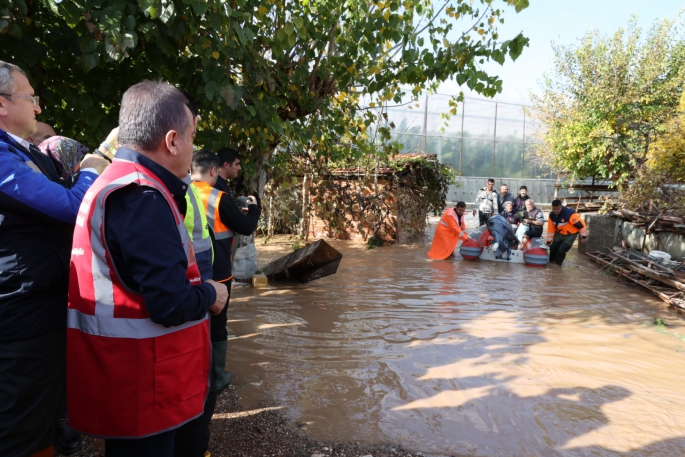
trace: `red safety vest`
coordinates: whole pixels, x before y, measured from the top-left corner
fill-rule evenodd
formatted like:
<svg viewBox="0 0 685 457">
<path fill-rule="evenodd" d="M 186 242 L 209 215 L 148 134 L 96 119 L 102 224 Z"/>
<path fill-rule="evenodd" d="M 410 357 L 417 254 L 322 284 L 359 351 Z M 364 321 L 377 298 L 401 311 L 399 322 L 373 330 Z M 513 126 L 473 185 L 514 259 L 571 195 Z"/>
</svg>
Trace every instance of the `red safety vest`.
<svg viewBox="0 0 685 457">
<path fill-rule="evenodd" d="M 115 159 L 87 192 L 80 207 L 74 234 L 70 270 L 67 346 L 67 378 L 70 425 L 77 430 L 90 435 L 113 438 L 132 438 L 149 436 L 173 429 L 202 414 L 209 385 L 211 343 L 207 314 L 203 319 L 168 328 L 150 321 L 142 295 L 128 289 L 117 275 L 106 245 L 104 231 L 106 198 L 116 190 L 132 184 L 154 188 L 164 196 L 174 215 L 179 235 L 188 257 L 187 279 L 195 286 L 201 282 L 190 239 L 182 217 L 168 189 L 152 172 L 139 164 Z"/>
</svg>

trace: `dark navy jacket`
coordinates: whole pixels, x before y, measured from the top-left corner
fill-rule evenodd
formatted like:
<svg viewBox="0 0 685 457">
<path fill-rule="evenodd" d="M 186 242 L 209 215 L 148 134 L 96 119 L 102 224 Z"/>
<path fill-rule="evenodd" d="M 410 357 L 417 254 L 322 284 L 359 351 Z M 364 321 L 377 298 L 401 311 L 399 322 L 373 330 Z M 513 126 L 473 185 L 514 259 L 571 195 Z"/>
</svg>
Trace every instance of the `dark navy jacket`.
<svg viewBox="0 0 685 457">
<path fill-rule="evenodd" d="M 572 216 L 576 211 L 571 208 L 564 206 L 558 216 L 554 214 L 551 210 L 549 214 L 549 219 L 555 226 L 563 221 L 564 222 L 569 222 Z M 582 222 L 577 222 L 573 224 L 577 229 L 583 229 L 583 225 Z"/>
<path fill-rule="evenodd" d="M 245 215 L 234 201 L 231 191 L 225 179 L 219 177 L 214 188 L 227 193 L 225 197 L 220 199 L 219 210 L 221 221 L 232 230 L 237 233 L 247 236 L 251 235 L 257 227 L 261 211 L 260 205 L 248 205 L 248 211 Z M 214 274 L 214 279 L 218 281 L 223 281 L 232 276 L 232 259 L 231 254 L 232 238 L 229 240 L 217 240 L 214 245 L 215 251 L 213 268 Z"/>
<path fill-rule="evenodd" d="M 52 163 L 47 157 L 33 150 L 26 150 L 5 132 L 0 129 L 0 342 L 33 338 L 66 325 L 69 260 L 71 248 L 73 228 L 82 198 L 97 177 L 96 173 L 82 171 L 72 189 L 68 189 L 55 181 L 59 179 Z"/>
<path fill-rule="evenodd" d="M 187 258 L 183 248 L 173 215 L 166 200 L 156 189 L 132 185 L 113 192 L 105 202 L 105 233 L 106 243 L 118 275 L 126 286 L 143 296 L 150 319 L 154 322 L 168 327 L 177 326 L 189 321 L 201 319 L 216 300 L 216 290 L 209 284 L 205 283 L 192 287 L 186 278 Z M 185 195 L 188 185 L 169 171 L 152 160 L 137 152 L 126 148 L 118 148 L 116 158 L 141 164 L 157 176 L 171 193 L 182 214 L 187 210 Z"/>
</svg>

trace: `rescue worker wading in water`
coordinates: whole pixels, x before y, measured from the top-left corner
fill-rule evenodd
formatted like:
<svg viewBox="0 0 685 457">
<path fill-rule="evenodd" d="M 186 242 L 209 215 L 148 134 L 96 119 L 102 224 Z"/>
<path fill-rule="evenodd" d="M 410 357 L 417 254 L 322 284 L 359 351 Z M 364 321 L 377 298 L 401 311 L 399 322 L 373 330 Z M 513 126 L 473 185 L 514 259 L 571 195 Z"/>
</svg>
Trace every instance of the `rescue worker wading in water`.
<svg viewBox="0 0 685 457">
<path fill-rule="evenodd" d="M 571 248 L 579 233 L 581 236 L 581 242 L 585 242 L 588 232 L 585 223 L 575 210 L 563 206 L 561 200 L 554 200 L 552 203 L 552 210 L 549 215 L 548 222 L 548 227 L 547 244 L 550 245 L 550 253 L 549 262 L 561 266 L 565 258 L 566 254 Z"/>
<path fill-rule="evenodd" d="M 460 239 L 462 242 L 468 240 L 468 234 L 466 233 L 465 212 L 466 206 L 465 202 L 460 201 L 454 208 L 450 208 L 445 211 L 437 226 L 436 231 L 431 248 L 428 253 L 429 258 L 435 260 L 442 260 L 447 259 L 452 254 Z"/>
</svg>

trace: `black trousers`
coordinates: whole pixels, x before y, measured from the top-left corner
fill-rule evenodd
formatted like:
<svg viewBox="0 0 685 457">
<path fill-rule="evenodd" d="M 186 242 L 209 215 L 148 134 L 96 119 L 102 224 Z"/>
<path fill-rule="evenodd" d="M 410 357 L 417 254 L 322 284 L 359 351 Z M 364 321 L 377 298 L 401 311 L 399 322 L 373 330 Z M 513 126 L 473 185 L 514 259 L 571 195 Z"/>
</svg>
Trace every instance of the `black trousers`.
<svg viewBox="0 0 685 457">
<path fill-rule="evenodd" d="M 226 327 L 227 321 L 227 311 L 229 306 L 232 284 L 233 280 L 232 279 L 222 283 L 225 284 L 228 290 L 228 297 L 226 305 L 220 314 L 210 317 L 210 326 L 211 342 L 226 341 L 228 334 Z"/>
<path fill-rule="evenodd" d="M 212 373 L 210 391 L 206 400 L 203 414 L 199 417 L 178 428 L 175 439 L 176 447 L 174 453 L 175 457 L 203 457 L 205 452 L 208 448 L 210 436 L 209 425 L 214 412 L 219 391 L 216 386 L 218 381 L 216 373 L 223 373 L 225 366 L 225 353 L 222 357 L 213 356 L 211 372 Z M 224 282 L 228 289 L 229 295 L 225 306 L 221 313 L 210 318 L 211 330 L 210 330 L 212 346 L 222 343 L 224 349 L 228 334 L 226 327 L 227 321 L 227 311 L 230 299 L 232 280 Z"/>
<path fill-rule="evenodd" d="M 492 213 L 486 213 L 479 211 L 478 210 L 479 218 L 479 226 L 481 226 L 486 225 L 486 224 Z"/>
<path fill-rule="evenodd" d="M 210 388 L 205 404 L 203 414 L 197 418 L 185 424 L 176 430 L 175 441 L 174 457 L 203 457 L 208 448 L 210 436 L 209 425 L 214 412 L 218 395 L 216 391 L 214 378 L 212 377 Z"/>
<path fill-rule="evenodd" d="M 174 442 L 176 430 L 172 430 L 163 433 L 140 439 L 109 439 L 105 440 L 105 453 L 106 457 L 174 457 Z"/>
<path fill-rule="evenodd" d="M 579 233 L 564 235 L 555 232 L 550 249 L 549 263 L 553 262 L 560 266 L 561 266 L 566 256 L 566 254 L 572 247 Z"/>
<path fill-rule="evenodd" d="M 0 342 L 0 457 L 24 457 L 54 444 L 54 432 L 60 413 L 64 410 L 66 401 L 66 328 L 61 328 L 35 338 L 8 342 Z"/>
</svg>

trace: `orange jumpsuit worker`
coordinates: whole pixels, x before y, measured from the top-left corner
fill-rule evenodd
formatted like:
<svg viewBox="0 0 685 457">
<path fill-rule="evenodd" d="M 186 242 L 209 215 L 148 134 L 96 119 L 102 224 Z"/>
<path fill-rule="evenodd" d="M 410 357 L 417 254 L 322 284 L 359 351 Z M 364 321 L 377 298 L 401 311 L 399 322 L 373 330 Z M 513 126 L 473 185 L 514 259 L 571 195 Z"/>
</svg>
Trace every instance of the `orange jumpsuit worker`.
<svg viewBox="0 0 685 457">
<path fill-rule="evenodd" d="M 466 206 L 464 202 L 460 201 L 454 208 L 450 208 L 445 211 L 437 226 L 431 248 L 428 253 L 429 258 L 435 260 L 442 260 L 446 259 L 452 254 L 458 243 L 459 239 L 463 241 L 468 239 L 464 214 Z"/>
</svg>

